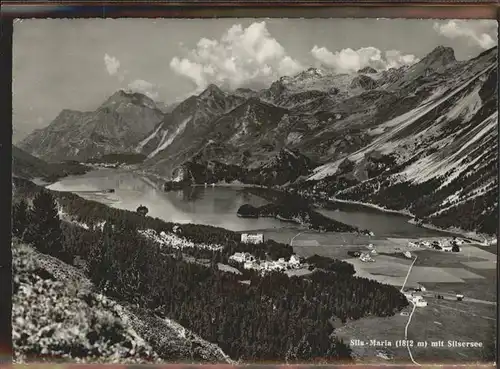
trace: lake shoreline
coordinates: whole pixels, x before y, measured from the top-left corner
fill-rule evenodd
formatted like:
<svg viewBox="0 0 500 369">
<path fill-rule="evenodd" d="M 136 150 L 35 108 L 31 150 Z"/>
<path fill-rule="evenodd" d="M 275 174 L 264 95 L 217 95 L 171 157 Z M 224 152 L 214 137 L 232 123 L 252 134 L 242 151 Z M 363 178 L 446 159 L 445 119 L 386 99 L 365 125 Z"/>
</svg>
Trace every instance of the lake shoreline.
<svg viewBox="0 0 500 369">
<path fill-rule="evenodd" d="M 325 201 L 333 205 L 335 202 L 343 204 L 350 204 L 375 210 L 380 212 L 402 216 L 408 218 L 408 223 L 418 226 L 418 227 L 449 234 L 452 236 L 459 236 L 467 239 L 471 241 L 477 241 L 482 242 L 485 240 L 479 234 L 457 228 L 458 229 L 445 229 L 437 227 L 427 223 L 418 223 L 415 221 L 416 217 L 410 212 L 406 210 L 401 211 L 388 209 L 375 204 L 366 203 L 352 200 L 345 200 L 332 197 Z"/>
<path fill-rule="evenodd" d="M 392 214 L 401 218 L 408 224 L 412 224 L 411 219 L 409 214 L 382 208 L 376 205 L 333 198 L 315 200 L 302 197 L 301 195 L 294 195 L 289 193 L 281 188 L 269 188 L 260 186 L 245 184 L 235 181 L 230 183 L 220 182 L 213 185 L 207 185 L 206 188 L 231 189 L 235 190 L 235 196 L 230 193 L 226 194 L 221 190 L 223 194 L 216 195 L 221 191 L 217 191 L 214 195 L 205 195 L 202 189 L 206 186 L 204 184 L 192 185 L 185 189 L 189 193 L 179 194 L 183 190 L 171 191 L 178 193 L 175 195 L 170 195 L 162 189 L 163 179 L 159 176 L 147 172 L 135 170 L 131 168 L 96 168 L 97 178 L 105 183 L 103 185 L 98 181 L 96 187 L 102 186 L 109 188 L 115 187 L 120 192 L 119 184 L 114 184 L 113 173 L 119 177 L 125 174 L 129 174 L 135 181 L 139 180 L 143 185 L 132 184 L 139 187 L 135 191 L 139 194 L 146 193 L 147 188 L 153 189 L 153 193 L 147 196 L 135 195 L 129 200 L 123 200 L 124 205 L 127 201 L 137 201 L 137 204 L 132 210 L 139 206 L 141 201 L 150 209 L 150 216 L 162 218 L 166 221 L 185 223 L 212 225 L 234 231 L 243 232 L 245 231 L 250 232 L 263 228 L 292 228 L 282 222 L 274 223 L 265 224 L 264 219 L 262 223 L 251 221 L 255 219 L 243 219 L 237 216 L 237 206 L 242 200 L 231 199 L 231 197 L 239 196 L 239 190 L 250 195 L 255 196 L 267 202 L 273 203 L 286 196 L 297 196 L 301 198 L 313 209 L 321 211 L 322 209 L 329 210 L 336 205 L 346 205 L 346 212 L 357 213 L 355 212 L 364 213 L 363 209 L 370 209 L 370 213 L 376 218 L 384 214 Z M 199 197 L 210 196 L 204 200 L 210 202 L 209 197 L 212 196 L 222 196 L 220 199 L 226 202 L 233 203 L 230 207 L 236 206 L 233 213 L 231 210 L 223 210 L 224 216 L 221 212 L 222 219 L 218 217 L 216 212 L 211 213 L 206 207 L 215 205 L 193 205 L 198 201 L 196 193 L 192 194 L 196 197 L 190 197 L 189 188 L 193 189 L 196 192 L 201 191 Z M 338 222 L 344 223 L 350 226 L 365 229 L 374 227 L 368 227 L 369 223 L 361 217 L 361 223 L 343 219 L 342 215 L 335 217 L 324 215 Z M 406 231 L 399 232 L 397 229 L 383 229 L 379 232 L 376 228 L 371 229 L 375 234 L 380 233 L 385 234 L 399 234 L 402 236 L 410 237 L 412 230 L 405 227 Z M 433 227 L 417 225 L 419 229 L 433 231 L 446 234 L 451 236 L 459 233 L 454 231 L 437 229 Z M 82 177 L 82 184 L 92 183 L 92 174 L 85 173 Z M 161 207 L 162 202 L 154 199 L 155 196 L 166 197 L 165 210 Z M 412 236 L 416 238 L 423 236 L 427 237 L 424 231 L 419 233 L 417 229 Z M 74 180 L 78 181 L 79 176 L 68 176 L 70 181 Z M 179 215 L 175 215 L 168 214 L 169 211 L 180 211 Z M 465 238 L 472 239 L 470 235 L 460 233 L 460 236 Z M 131 210 L 130 206 L 118 205 L 119 208 L 124 208 L 127 210 Z M 195 210 L 197 206 L 204 206 L 205 210 Z M 168 216 L 166 218 L 162 215 L 162 211 L 166 211 Z M 377 221 L 385 228 L 383 219 Z M 354 212 L 349 208 L 351 205 L 357 208 Z M 207 219 L 203 218 L 203 211 L 208 215 Z M 77 192 L 69 188 L 68 192 Z M 113 207 L 118 207 L 112 204 L 106 204 Z M 183 205 L 186 201 L 190 204 Z M 184 200 L 182 196 L 188 196 Z M 243 204 L 249 201 L 243 200 Z M 272 221 L 272 217 L 266 219 Z M 149 198 L 149 203 L 145 200 Z M 174 203 L 175 208 L 171 208 Z M 386 222 L 391 222 L 389 218 Z M 263 204 L 254 204 L 260 206 Z M 303 227 L 297 224 L 299 228 Z M 224 220 L 226 216 L 227 221 Z"/>
</svg>

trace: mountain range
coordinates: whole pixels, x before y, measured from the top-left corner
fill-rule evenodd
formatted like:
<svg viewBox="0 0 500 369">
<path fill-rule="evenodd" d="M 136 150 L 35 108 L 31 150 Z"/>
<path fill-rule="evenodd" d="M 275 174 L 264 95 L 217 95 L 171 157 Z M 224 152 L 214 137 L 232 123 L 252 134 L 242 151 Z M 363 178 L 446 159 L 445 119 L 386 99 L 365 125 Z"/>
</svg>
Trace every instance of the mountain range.
<svg viewBox="0 0 500 369">
<path fill-rule="evenodd" d="M 137 144 L 139 138 L 144 137 L 162 120 L 164 113 L 151 99 L 139 93 L 130 93 L 120 90 L 111 96 L 100 106 L 95 111 L 83 112 L 64 109 L 47 128 L 36 130 L 18 143 L 19 147 L 32 154 L 48 161 L 77 160 L 83 161 L 89 158 L 111 153 L 128 151 L 132 147 Z"/>
<path fill-rule="evenodd" d="M 202 92 L 166 109 L 144 96 L 118 91 L 94 112 L 63 111 L 48 127 L 34 132 L 19 144 L 22 149 L 47 161 L 74 160 L 85 161 L 108 153 L 133 152 L 147 156 L 140 168 L 172 181 L 205 182 L 225 179 L 272 186 L 283 186 L 288 190 L 341 200 L 367 203 L 412 214 L 420 221 L 444 228 L 454 227 L 494 234 L 498 229 L 497 205 L 498 197 L 498 157 L 497 46 L 469 60 L 457 61 L 453 49 L 440 45 L 414 65 L 380 71 L 366 67 L 353 74 L 339 74 L 315 68 L 307 69 L 294 76 L 282 77 L 263 90 L 238 89 L 226 92 L 212 84 Z"/>
</svg>

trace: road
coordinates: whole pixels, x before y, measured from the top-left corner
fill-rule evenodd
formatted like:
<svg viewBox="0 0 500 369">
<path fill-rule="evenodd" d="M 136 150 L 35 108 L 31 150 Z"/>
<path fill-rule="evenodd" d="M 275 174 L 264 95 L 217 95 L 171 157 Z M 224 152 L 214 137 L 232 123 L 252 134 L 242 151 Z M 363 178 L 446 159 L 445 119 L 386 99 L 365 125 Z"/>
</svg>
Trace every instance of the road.
<svg viewBox="0 0 500 369">
<path fill-rule="evenodd" d="M 405 338 L 404 338 L 407 343 L 408 339 L 408 328 L 410 324 L 411 320 L 411 319 L 416 308 L 416 305 L 411 302 L 413 304 L 413 308 L 409 316 L 408 322 L 407 323 L 405 327 Z M 410 345 L 407 345 L 407 347 L 410 358 L 415 365 L 421 365 L 414 360 L 410 347 Z"/>
<path fill-rule="evenodd" d="M 307 231 L 302 231 L 298 233 L 293 237 L 292 238 L 290 241 L 290 246 L 293 246 L 293 242 L 295 238 L 299 236 L 301 234 Z"/>
<path fill-rule="evenodd" d="M 408 328 L 410 324 L 411 320 L 416 308 L 416 305 L 412 302 L 410 301 L 411 304 L 413 304 L 413 308 L 410 314 L 409 315 L 407 323 L 405 327 L 405 338 L 404 336 L 405 341 L 408 341 Z M 418 257 L 419 256 L 415 255 L 415 258 L 410 266 L 407 274 L 402 287 L 400 291 L 402 292 L 404 288 L 411 271 L 413 266 L 415 263 Z M 409 345 L 407 345 L 407 347 L 410 358 L 415 365 L 420 365 L 414 359 Z"/>
<path fill-rule="evenodd" d="M 415 255 L 415 258 L 410 266 L 405 279 L 400 291 L 402 292 L 404 288 L 411 271 L 412 268 L 416 261 L 418 257 L 419 256 Z M 411 320 L 411 317 L 410 318 Z"/>
</svg>

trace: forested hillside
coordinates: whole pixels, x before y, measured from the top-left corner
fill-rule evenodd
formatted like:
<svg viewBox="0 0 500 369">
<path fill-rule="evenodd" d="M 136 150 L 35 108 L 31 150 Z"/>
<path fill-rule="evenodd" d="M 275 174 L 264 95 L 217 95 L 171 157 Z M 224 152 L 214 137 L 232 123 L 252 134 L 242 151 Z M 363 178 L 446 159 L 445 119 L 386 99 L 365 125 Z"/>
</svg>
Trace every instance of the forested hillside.
<svg viewBox="0 0 500 369">
<path fill-rule="evenodd" d="M 232 358 L 249 362 L 350 362 L 350 349 L 346 344 L 336 339 L 332 321 L 339 323 L 369 315 L 389 316 L 408 304 L 405 298 L 396 288 L 363 278 L 353 277 L 350 269 L 336 266 L 328 271 L 317 271 L 307 278 L 291 277 L 278 273 L 271 273 L 263 276 L 250 273 L 241 275 L 219 271 L 215 263 L 239 248 L 240 244 L 234 233 L 217 228 L 192 225 L 180 225 L 180 232 L 173 224 L 142 216 L 136 213 L 114 209 L 64 193 L 43 191 L 32 183 L 17 179 L 16 183 L 14 222 L 14 232 L 26 242 L 32 243 L 41 251 L 70 261 L 77 256 L 84 260 L 86 273 L 102 292 L 116 300 L 131 303 L 154 311 L 158 316 L 169 317 L 211 342 L 215 343 Z M 212 252 L 208 265 L 203 265 L 188 258 L 187 250 L 161 245 L 141 235 L 138 230 L 155 229 L 201 244 L 212 243 L 222 245 L 221 253 L 205 250 L 203 258 Z M 270 255 L 280 249 L 285 253 L 288 247 L 267 243 L 262 256 L 277 257 Z M 53 241 L 39 245 L 33 237 L 33 226 L 38 237 Z M 65 221 L 61 224 L 46 219 L 55 219 L 54 209 L 59 209 L 57 217 L 62 216 Z M 20 199 L 27 199 L 34 209 L 23 203 Z M 241 282 L 248 277 L 249 284 Z M 30 214 L 40 214 L 37 219 Z"/>
</svg>

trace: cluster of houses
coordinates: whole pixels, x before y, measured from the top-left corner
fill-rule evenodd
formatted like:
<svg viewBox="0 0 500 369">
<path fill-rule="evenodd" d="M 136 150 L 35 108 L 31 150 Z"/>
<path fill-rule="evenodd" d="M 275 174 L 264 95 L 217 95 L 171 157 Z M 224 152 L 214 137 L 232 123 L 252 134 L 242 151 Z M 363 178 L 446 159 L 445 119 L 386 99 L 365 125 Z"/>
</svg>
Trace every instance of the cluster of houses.
<svg viewBox="0 0 500 369">
<path fill-rule="evenodd" d="M 429 241 L 425 241 L 409 242 L 407 247 L 416 248 L 426 248 L 438 250 L 448 252 L 460 252 L 460 247 L 464 242 L 456 237 L 451 240 L 435 240 L 431 242 Z"/>
<path fill-rule="evenodd" d="M 498 239 L 496 238 L 489 238 L 491 239 L 486 239 L 480 244 L 483 246 L 490 246 L 497 245 L 497 243 Z"/>
<path fill-rule="evenodd" d="M 92 164 L 86 163 L 82 163 L 82 164 L 93 167 L 100 168 L 117 168 L 121 165 L 118 163 L 90 163 Z"/>
<path fill-rule="evenodd" d="M 371 253 L 361 253 L 359 257 L 359 259 L 363 262 L 375 262 L 375 261 L 370 254 Z"/>
<path fill-rule="evenodd" d="M 300 259 L 297 255 L 291 255 L 289 260 L 287 262 L 283 257 L 275 261 L 264 261 L 256 259 L 252 254 L 248 253 L 236 253 L 228 258 L 230 259 L 228 260 L 243 264 L 243 269 L 252 269 L 257 270 L 263 273 L 270 271 L 285 271 L 289 269 L 296 269 L 302 267 Z"/>
<path fill-rule="evenodd" d="M 162 230 L 159 234 L 154 230 L 150 229 L 144 230 L 139 230 L 138 233 L 147 238 L 152 240 L 162 246 L 170 247 L 175 249 L 194 248 L 207 249 L 213 251 L 219 251 L 223 249 L 222 245 L 213 244 L 197 243 L 188 240 L 180 235 L 179 236 L 180 230 L 179 226 L 174 226 L 173 233 L 167 233 Z"/>
<path fill-rule="evenodd" d="M 359 258 L 362 262 L 375 262 L 375 260 L 372 256 L 377 255 L 377 252 L 373 244 L 370 244 L 366 247 L 370 250 L 368 252 L 360 253 Z"/>
<path fill-rule="evenodd" d="M 367 247 L 368 251 L 364 252 L 358 251 L 348 251 L 347 254 L 351 256 L 359 258 L 361 262 L 375 262 L 375 259 L 372 257 L 378 254 L 373 244 L 369 244 Z"/>
<path fill-rule="evenodd" d="M 408 301 L 412 303 L 418 307 L 423 307 L 427 306 L 427 302 L 422 298 L 424 297 L 417 293 L 419 292 L 423 292 L 427 290 L 423 287 L 421 287 L 417 289 L 411 289 L 408 291 L 404 293 L 404 294 Z"/>
</svg>

